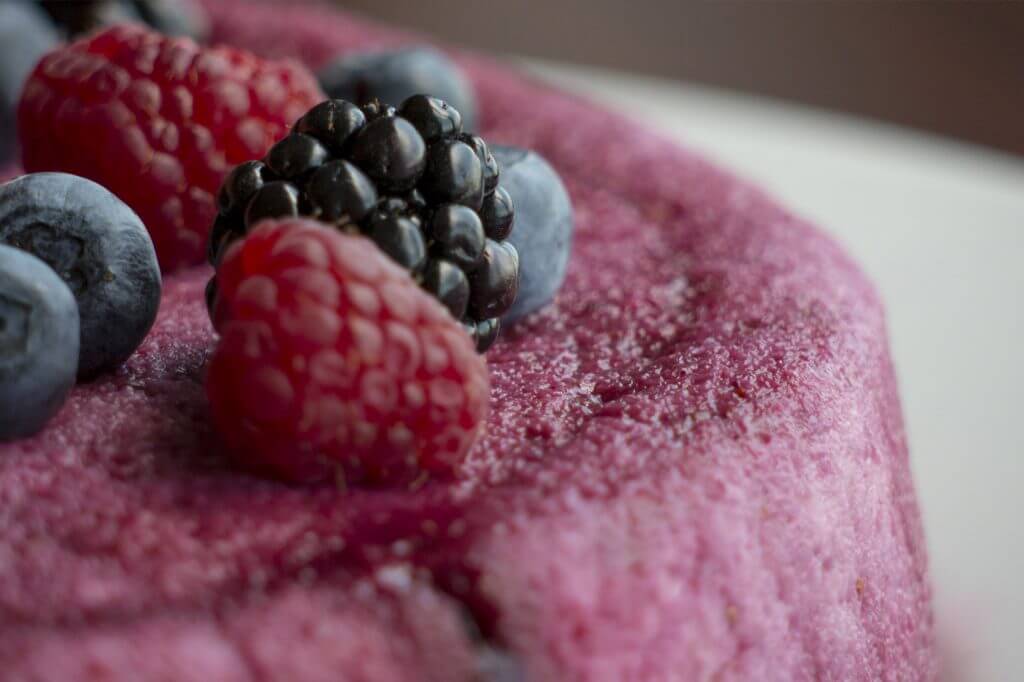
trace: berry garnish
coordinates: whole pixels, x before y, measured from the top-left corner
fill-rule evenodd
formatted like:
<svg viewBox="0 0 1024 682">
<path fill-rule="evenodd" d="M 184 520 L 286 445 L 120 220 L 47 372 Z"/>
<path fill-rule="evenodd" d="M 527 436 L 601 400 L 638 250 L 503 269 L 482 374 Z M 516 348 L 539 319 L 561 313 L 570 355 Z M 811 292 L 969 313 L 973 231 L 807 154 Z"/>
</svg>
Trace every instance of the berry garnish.
<svg viewBox="0 0 1024 682">
<path fill-rule="evenodd" d="M 485 233 L 490 238 L 497 241 L 501 241 L 507 239 L 511 233 L 515 210 L 512 198 L 508 191 L 505 187 L 498 187 L 494 192 L 485 198 L 481 211 L 481 216 Z"/>
<path fill-rule="evenodd" d="M 465 206 L 454 204 L 444 204 L 435 211 L 431 219 L 428 232 L 433 240 L 435 253 L 438 257 L 451 261 L 467 272 L 474 270 L 482 257 L 485 244 L 485 235 L 480 216 L 473 210 Z"/>
<path fill-rule="evenodd" d="M 16 144 L 16 111 L 18 100 L 25 82 L 38 60 L 59 42 L 59 37 L 44 12 L 31 0 L 0 0 L 0 163 L 6 162 L 13 157 Z"/>
<path fill-rule="evenodd" d="M 426 93 L 449 104 L 458 113 L 462 129 L 476 130 L 477 106 L 472 87 L 459 68 L 448 57 L 434 49 L 423 47 L 413 47 L 394 50 L 354 53 L 343 55 L 330 61 L 316 74 L 324 91 L 332 98 L 354 102 L 361 105 L 378 99 L 385 104 L 397 107 L 416 94 Z"/>
<path fill-rule="evenodd" d="M 306 193 L 311 215 L 321 221 L 337 225 L 343 225 L 364 220 L 378 203 L 378 195 L 375 185 L 364 173 L 348 161 L 338 160 L 324 164 L 312 176 L 306 186 Z"/>
<path fill-rule="evenodd" d="M 519 257 L 515 247 L 509 242 L 497 242 L 487 239 L 480 262 L 473 270 L 469 278 L 471 290 L 470 311 L 472 317 L 479 320 L 484 320 L 497 317 L 510 308 L 516 297 L 518 285 Z"/>
<path fill-rule="evenodd" d="M 460 141 L 472 147 L 479 159 L 482 165 L 485 189 L 486 195 L 492 193 L 497 186 L 499 179 L 499 168 L 496 160 L 489 150 L 485 141 L 480 136 L 465 134 L 459 136 Z"/>
<path fill-rule="evenodd" d="M 473 148 L 461 141 L 443 139 L 431 146 L 427 161 L 427 171 L 421 184 L 421 190 L 428 201 L 436 204 L 451 203 L 462 204 L 479 211 L 484 197 L 484 186 L 483 167 L 479 158 Z"/>
<path fill-rule="evenodd" d="M 506 241 L 513 228 L 514 208 L 510 194 L 501 187 L 497 162 L 482 138 L 462 133 L 460 113 L 444 101 L 416 94 L 395 110 L 375 101 L 360 108 L 339 99 L 318 103 L 297 121 L 292 133 L 275 144 L 261 161 L 248 161 L 231 172 L 219 193 L 219 216 L 211 234 L 210 261 L 216 265 L 223 248 L 245 235 L 260 219 L 311 216 L 344 232 L 366 235 L 448 309 L 485 348 L 493 342 L 499 326 L 495 321 L 513 304 L 518 284 L 518 255 Z"/>
<path fill-rule="evenodd" d="M 210 362 L 207 387 L 214 422 L 233 456 L 243 464 L 288 480 L 305 482 L 344 476 L 347 481 L 411 482 L 425 472 L 450 473 L 473 442 L 486 416 L 488 386 L 486 366 L 459 325 L 398 266 L 365 237 L 345 235 L 315 221 L 296 219 L 263 222 L 225 253 L 212 294 L 215 325 L 222 336 Z"/>
<path fill-rule="evenodd" d="M 284 181 L 274 181 L 266 184 L 254 193 L 248 202 L 244 217 L 246 224 L 255 224 L 264 219 L 278 217 L 295 217 L 299 215 L 301 198 L 298 190 L 294 185 Z"/>
<path fill-rule="evenodd" d="M 368 122 L 356 135 L 351 148 L 350 159 L 368 175 L 383 191 L 400 192 L 412 190 L 422 176 L 426 159 L 426 147 L 425 142 L 413 125 L 403 118 L 390 115 L 382 115 Z"/>
<path fill-rule="evenodd" d="M 39 431 L 61 406 L 68 391 L 74 384 L 78 361 L 79 339 L 79 320 L 75 300 L 67 286 L 44 262 L 20 250 L 0 245 L 0 442 L 29 436 Z"/>
<path fill-rule="evenodd" d="M 376 245 L 395 262 L 410 271 L 418 271 L 424 263 L 427 255 L 425 241 L 418 220 L 389 212 L 378 212 L 369 222 L 369 236 Z"/>
<path fill-rule="evenodd" d="M 488 237 L 498 240 L 508 238 L 518 251 L 521 261 L 517 296 L 514 305 L 501 317 L 506 324 L 539 309 L 550 302 L 564 281 L 571 249 L 573 230 L 573 210 L 569 195 L 559 175 L 543 157 L 532 151 L 516 148 L 495 146 L 493 152 L 501 169 L 501 187 L 485 202 L 481 212 Z M 515 205 L 515 229 L 510 236 L 513 200 Z"/>
<path fill-rule="evenodd" d="M 67 285 L 77 301 L 81 335 L 78 377 L 87 379 L 121 364 L 140 344 L 154 323 L 159 306 L 161 293 L 161 276 L 153 244 L 142 222 L 132 210 L 110 192 L 90 180 L 63 173 L 37 173 L 23 176 L 0 185 L 0 243 L 27 251 L 48 264 Z"/>
<path fill-rule="evenodd" d="M 463 271 L 456 265 L 443 259 L 437 258 L 431 260 L 425 269 L 422 286 L 446 307 L 455 319 L 463 319 L 467 310 L 470 294 L 469 280 Z M 466 323 L 475 324 L 468 319 Z"/>
<path fill-rule="evenodd" d="M 478 352 L 483 353 L 487 351 L 497 338 L 500 330 L 501 324 L 500 318 L 493 318 L 477 323 L 468 323 L 464 324 L 464 328 L 473 340 L 477 348 Z"/>
<path fill-rule="evenodd" d="M 444 138 L 450 138 L 459 134 L 462 129 L 462 118 L 460 113 L 457 109 L 438 98 L 420 94 L 411 96 L 403 102 L 398 113 L 414 125 L 428 144 L 432 144 Z"/>
<path fill-rule="evenodd" d="M 122 24 L 57 50 L 43 58 L 26 84 L 18 114 L 24 165 L 28 171 L 58 170 L 90 178 L 111 190 L 139 214 L 152 236 L 162 267 L 169 269 L 201 261 L 211 225 L 217 213 L 215 196 L 228 170 L 247 159 L 262 157 L 299 115 L 322 97 L 312 76 L 296 63 L 265 61 L 243 51 L 222 47 L 202 48 L 186 38 L 171 39 L 138 26 Z"/>
<path fill-rule="evenodd" d="M 327 100 L 310 109 L 295 125 L 294 132 L 315 136 L 336 155 L 341 155 L 356 133 L 362 129 L 368 119 L 361 108 L 347 101 L 341 100 Z"/>
</svg>

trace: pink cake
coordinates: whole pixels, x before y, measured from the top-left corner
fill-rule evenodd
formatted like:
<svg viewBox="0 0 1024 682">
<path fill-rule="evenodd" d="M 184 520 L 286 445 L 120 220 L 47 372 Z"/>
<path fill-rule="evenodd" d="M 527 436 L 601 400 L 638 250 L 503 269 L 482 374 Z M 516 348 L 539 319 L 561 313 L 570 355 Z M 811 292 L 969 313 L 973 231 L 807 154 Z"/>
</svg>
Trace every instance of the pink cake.
<svg viewBox="0 0 1024 682">
<path fill-rule="evenodd" d="M 118 373 L 77 389 L 51 426 L 36 438 L 0 447 L 0 667 L 6 680 L 393 681 L 932 680 L 937 674 L 925 548 L 881 307 L 872 286 L 836 244 L 755 189 L 625 120 L 474 57 L 461 59 L 482 96 L 487 140 L 536 148 L 562 173 L 576 206 L 577 238 L 568 281 L 554 305 L 520 323 L 488 354 L 493 386 L 488 429 L 452 482 L 399 490 L 288 486 L 240 474 L 225 461 L 209 425 L 202 381 L 213 338 L 203 303 L 204 268 L 168 276 L 159 321 L 144 345 Z M 401 43 L 409 38 L 319 9 L 280 9 L 237 2 L 209 2 L 216 39 L 273 55 L 298 55 L 315 66 L 337 50 Z"/>
</svg>

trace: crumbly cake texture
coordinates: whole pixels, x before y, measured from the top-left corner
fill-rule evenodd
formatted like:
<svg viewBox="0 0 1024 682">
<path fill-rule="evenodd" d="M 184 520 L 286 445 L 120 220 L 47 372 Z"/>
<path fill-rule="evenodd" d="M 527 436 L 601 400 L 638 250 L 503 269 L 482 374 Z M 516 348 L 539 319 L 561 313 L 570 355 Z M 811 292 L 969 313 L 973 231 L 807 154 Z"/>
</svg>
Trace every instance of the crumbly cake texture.
<svg viewBox="0 0 1024 682">
<path fill-rule="evenodd" d="M 937 672 L 925 547 L 881 306 L 865 277 L 835 243 L 758 191 L 623 119 L 477 58 L 459 57 L 482 96 L 486 139 L 539 149 L 563 175 L 575 203 L 578 230 L 568 279 L 555 304 L 511 328 L 489 355 L 493 401 L 487 432 L 458 471 L 457 481 L 398 490 L 287 486 L 237 473 L 223 457 L 209 423 L 202 382 L 213 339 L 203 302 L 206 268 L 167 277 L 158 324 L 140 350 L 116 373 L 77 389 L 42 435 L 0 448 L 0 664 L 8 680 L 355 680 L 376 682 L 486 680 L 932 680 Z M 409 37 L 317 8 L 297 8 L 211 0 L 215 39 L 271 56 L 297 54 L 315 67 L 335 51 L 405 43 Z"/>
</svg>

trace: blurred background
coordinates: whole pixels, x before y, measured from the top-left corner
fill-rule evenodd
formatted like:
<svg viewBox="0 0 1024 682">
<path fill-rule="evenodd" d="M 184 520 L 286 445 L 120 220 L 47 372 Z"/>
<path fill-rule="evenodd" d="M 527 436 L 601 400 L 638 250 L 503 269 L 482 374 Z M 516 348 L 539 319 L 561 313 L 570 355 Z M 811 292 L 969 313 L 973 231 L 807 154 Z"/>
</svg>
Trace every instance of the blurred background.
<svg viewBox="0 0 1024 682">
<path fill-rule="evenodd" d="M 1024 155 L 1024 1 L 785 0 L 630 0 L 431 0 L 341 0 L 340 4 L 378 18 L 426 30 L 446 40 L 474 48 L 607 67 L 745 91 L 903 124 Z"/>
</svg>

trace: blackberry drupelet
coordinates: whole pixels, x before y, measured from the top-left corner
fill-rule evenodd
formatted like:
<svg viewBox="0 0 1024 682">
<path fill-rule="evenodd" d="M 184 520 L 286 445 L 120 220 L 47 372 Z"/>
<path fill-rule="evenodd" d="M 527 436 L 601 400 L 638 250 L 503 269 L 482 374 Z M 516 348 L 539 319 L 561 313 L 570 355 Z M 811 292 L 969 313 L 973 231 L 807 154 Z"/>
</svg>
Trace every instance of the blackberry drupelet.
<svg viewBox="0 0 1024 682">
<path fill-rule="evenodd" d="M 500 186 L 498 165 L 482 138 L 462 133 L 462 118 L 456 109 L 437 98 L 415 94 L 395 109 L 374 101 L 359 107 L 343 100 L 328 100 L 317 105 L 300 118 L 289 135 L 276 143 L 262 160 L 248 161 L 236 167 L 226 178 L 217 199 L 219 213 L 210 235 L 209 260 L 217 267 L 227 246 L 245 235 L 259 220 L 300 216 L 313 217 L 344 232 L 366 235 L 459 319 L 482 353 L 497 339 L 501 316 L 513 304 L 518 288 L 519 255 L 507 239 L 513 226 L 514 208 L 510 195 Z M 215 283 L 208 288 L 208 305 L 212 309 L 216 294 Z"/>
</svg>

